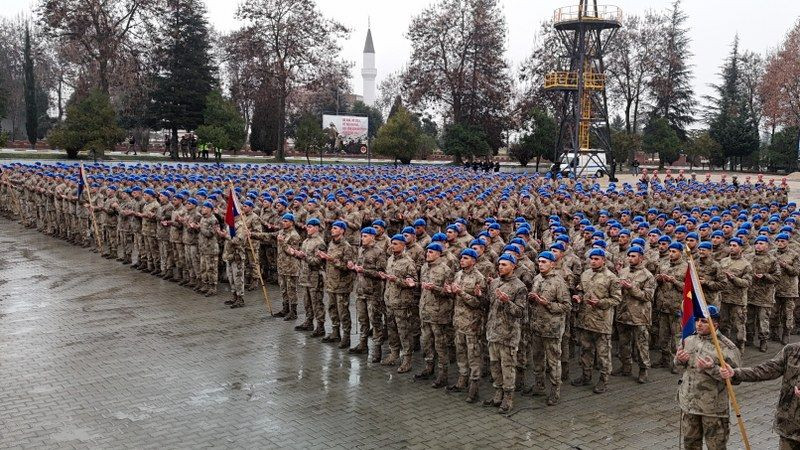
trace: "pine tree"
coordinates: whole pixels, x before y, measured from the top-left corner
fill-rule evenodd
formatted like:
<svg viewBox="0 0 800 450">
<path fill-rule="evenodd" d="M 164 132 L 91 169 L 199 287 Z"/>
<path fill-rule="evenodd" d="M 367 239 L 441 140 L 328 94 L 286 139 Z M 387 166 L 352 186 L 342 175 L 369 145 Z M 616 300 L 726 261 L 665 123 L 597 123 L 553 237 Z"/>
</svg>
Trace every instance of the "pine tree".
<svg viewBox="0 0 800 450">
<path fill-rule="evenodd" d="M 26 23 L 24 43 L 24 85 L 26 112 L 26 134 L 33 150 L 37 141 L 38 123 L 37 91 L 34 70 L 33 53 L 30 32 L 28 25 Z"/>
<path fill-rule="evenodd" d="M 744 158 L 758 150 L 760 142 L 757 123 L 748 104 L 748 97 L 743 90 L 740 66 L 741 60 L 738 47 L 738 34 L 733 41 L 731 53 L 722 68 L 723 84 L 714 86 L 718 97 L 709 99 L 712 103 L 709 116 L 709 134 L 711 138 L 720 144 L 724 156 L 731 160 L 731 169 Z"/>
<path fill-rule="evenodd" d="M 217 84 L 214 62 L 211 53 L 210 31 L 205 14 L 205 4 L 200 0 L 168 0 L 160 13 L 161 20 L 159 32 L 156 39 L 158 72 L 156 76 L 151 113 L 155 118 L 163 123 L 164 127 L 171 130 L 172 138 L 173 157 L 177 158 L 177 129 L 193 130 L 203 123 L 203 115 L 208 95 Z"/>
<path fill-rule="evenodd" d="M 669 20 L 657 45 L 659 46 L 655 54 L 655 65 L 656 69 L 650 83 L 654 102 L 652 116 L 665 118 L 678 135 L 681 140 L 686 140 L 686 127 L 694 121 L 693 114 L 695 105 L 694 92 L 692 86 L 693 71 L 689 61 L 692 55 L 689 46 L 691 42 L 686 24 L 687 16 L 681 9 L 680 0 L 676 0 L 673 4 L 669 16 Z"/>
</svg>

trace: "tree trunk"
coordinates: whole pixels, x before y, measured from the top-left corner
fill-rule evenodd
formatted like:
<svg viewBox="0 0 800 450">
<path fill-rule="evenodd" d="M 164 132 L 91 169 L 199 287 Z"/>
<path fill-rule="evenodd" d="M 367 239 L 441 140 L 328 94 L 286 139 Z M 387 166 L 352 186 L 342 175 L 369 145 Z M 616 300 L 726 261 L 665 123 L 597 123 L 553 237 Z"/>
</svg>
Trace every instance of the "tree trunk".
<svg viewBox="0 0 800 450">
<path fill-rule="evenodd" d="M 172 160 L 179 160 L 178 143 L 178 130 L 176 125 L 173 125 L 171 129 L 171 139 L 170 152 L 170 156 Z"/>
<path fill-rule="evenodd" d="M 280 113 L 278 131 L 278 137 L 276 157 L 276 161 L 281 162 L 285 162 L 284 144 L 285 140 L 286 126 L 285 122 L 286 120 L 286 84 L 285 80 L 281 83 L 279 107 Z"/>
<path fill-rule="evenodd" d="M 535 167 L 537 174 L 539 171 L 540 161 L 541 155 L 537 155 L 536 159 L 536 163 Z"/>
</svg>

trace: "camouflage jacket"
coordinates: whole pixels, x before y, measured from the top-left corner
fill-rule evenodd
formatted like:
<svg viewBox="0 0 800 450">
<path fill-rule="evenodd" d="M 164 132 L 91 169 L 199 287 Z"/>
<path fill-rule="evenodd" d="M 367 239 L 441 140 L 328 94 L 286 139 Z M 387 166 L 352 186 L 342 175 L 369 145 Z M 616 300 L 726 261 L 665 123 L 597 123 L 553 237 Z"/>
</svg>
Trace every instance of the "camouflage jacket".
<svg viewBox="0 0 800 450">
<path fill-rule="evenodd" d="M 487 341 L 517 348 L 521 337 L 521 321 L 527 299 L 527 290 L 523 282 L 513 275 L 493 279 L 488 288 L 489 308 L 486 327 Z M 498 290 L 506 294 L 510 297 L 508 302 L 503 302 L 498 299 L 496 294 Z"/>
<path fill-rule="evenodd" d="M 800 274 L 800 256 L 795 252 L 788 249 L 783 250 L 779 249 L 774 253 L 780 266 L 780 273 L 776 287 L 776 296 L 783 297 L 798 297 L 798 274 Z"/>
<path fill-rule="evenodd" d="M 234 228 L 235 232 L 233 237 L 230 236 L 230 232 L 225 235 L 222 256 L 222 261 L 233 261 L 240 262 L 246 259 L 246 250 L 247 241 L 244 235 L 244 228 L 241 217 L 240 215 L 236 220 Z"/>
<path fill-rule="evenodd" d="M 322 290 L 323 286 L 322 270 L 324 261 L 316 255 L 317 251 L 325 251 L 326 246 L 321 233 L 318 232 L 312 236 L 307 237 L 301 244 L 300 249 L 306 256 L 301 259 L 299 277 L 298 282 L 300 286 L 307 287 L 316 290 Z"/>
<path fill-rule="evenodd" d="M 302 239 L 293 226 L 287 229 L 281 229 L 277 234 L 277 270 L 280 275 L 287 276 L 298 276 L 300 271 L 300 260 L 296 257 L 288 253 L 289 249 L 299 250 Z"/>
<path fill-rule="evenodd" d="M 694 334 L 683 341 L 683 349 L 691 356 L 686 363 L 682 363 L 675 359 L 675 364 L 684 366 L 686 368 L 679 383 L 678 394 L 679 406 L 684 413 L 715 417 L 729 417 L 729 402 L 725 384 L 719 374 L 719 363 L 716 351 L 710 335 L 702 336 L 698 334 Z M 724 356 L 727 363 L 735 368 L 741 365 L 739 350 L 733 342 L 718 332 L 717 336 Z M 715 365 L 709 369 L 699 369 L 696 364 L 699 357 L 705 358 L 710 357 L 715 361 Z"/>
<path fill-rule="evenodd" d="M 156 226 L 158 219 L 158 215 L 159 205 L 158 201 L 154 200 L 148 203 L 144 202 L 141 211 L 144 215 L 152 214 L 155 216 L 152 218 L 145 217 L 141 218 L 141 233 L 145 236 L 156 236 Z"/>
<path fill-rule="evenodd" d="M 722 272 L 721 266 L 718 261 L 714 259 L 713 254 L 706 258 L 699 258 L 695 259 L 698 276 L 701 280 L 701 285 L 703 289 L 705 296 L 711 300 L 711 303 L 719 304 L 719 293 L 725 286 L 727 280 Z"/>
<path fill-rule="evenodd" d="M 198 239 L 198 252 L 203 255 L 219 255 L 219 250 L 218 237 L 217 230 L 219 230 L 219 223 L 216 217 L 213 214 L 207 217 L 201 217 Z"/>
<path fill-rule="evenodd" d="M 631 325 L 650 325 L 652 318 L 652 304 L 654 297 L 656 286 L 655 277 L 644 266 L 644 262 L 636 266 L 629 266 L 622 269 L 619 274 L 619 278 L 631 281 L 632 285 L 631 288 L 621 288 L 622 298 L 620 305 L 617 308 L 617 314 L 616 321 L 620 323 Z"/>
<path fill-rule="evenodd" d="M 185 216 L 186 210 L 184 206 L 180 206 L 179 208 L 173 208 L 170 218 L 171 224 L 169 228 L 169 238 L 170 242 L 175 243 L 182 243 L 182 232 L 183 224 L 179 222 L 178 218 Z"/>
<path fill-rule="evenodd" d="M 387 280 L 385 284 L 384 297 L 385 303 L 388 308 L 397 309 L 410 308 L 417 304 L 417 298 L 415 294 L 418 286 L 410 287 L 405 282 L 405 278 L 412 278 L 416 283 L 419 279 L 418 272 L 414 262 L 405 251 L 399 255 L 392 254 L 388 259 L 385 272 L 390 275 L 396 276 L 398 280 L 392 281 Z"/>
<path fill-rule="evenodd" d="M 331 240 L 328 244 L 326 252 L 329 256 L 326 265 L 325 291 L 330 293 L 339 294 L 348 294 L 352 291 L 354 279 L 353 272 L 347 268 L 347 262 L 355 260 L 355 250 L 344 237 L 338 240 Z"/>
<path fill-rule="evenodd" d="M 460 286 L 461 292 L 454 295 L 453 325 L 456 331 L 467 335 L 476 336 L 482 331 L 485 320 L 485 309 L 484 301 L 487 283 L 485 278 L 474 266 L 468 271 L 463 269 L 456 273 L 455 277 L 452 284 Z M 481 295 L 476 297 L 475 292 L 476 285 L 479 287 Z"/>
<path fill-rule="evenodd" d="M 569 291 L 566 281 L 553 270 L 547 275 L 540 273 L 535 276 L 531 292 L 536 293 L 549 302 L 543 305 L 535 300 L 530 300 L 530 325 L 533 335 L 548 338 L 560 338 L 564 332 L 567 315 L 571 310 L 571 300 Z"/>
<path fill-rule="evenodd" d="M 800 399 L 794 393 L 794 387 L 800 385 L 800 343 L 794 343 L 786 346 L 782 349 L 771 359 L 751 368 L 735 368 L 734 382 L 742 381 L 748 382 L 773 380 L 782 377 L 782 381 L 774 424 L 775 431 L 782 437 L 796 441 L 800 441 Z"/>
<path fill-rule="evenodd" d="M 579 306 L 576 327 L 586 330 L 604 334 L 612 334 L 613 326 L 614 307 L 621 302 L 621 289 L 618 281 L 618 277 L 605 267 L 598 270 L 590 268 L 583 272 L 577 290 L 582 296 L 582 300 Z M 587 301 L 590 297 L 598 302 L 595 306 L 591 306 Z"/>
<path fill-rule="evenodd" d="M 747 292 L 747 298 L 748 304 L 765 307 L 772 307 L 774 304 L 776 282 L 778 282 L 780 273 L 780 267 L 775 256 L 771 253 L 766 252 L 762 253 L 755 252 L 750 259 L 750 263 L 753 269 L 753 276 L 752 283 Z M 764 275 L 760 279 L 756 277 L 756 273 Z"/>
<path fill-rule="evenodd" d="M 420 276 L 420 283 L 433 283 L 432 289 L 422 289 L 422 294 L 420 300 L 420 316 L 422 321 L 440 324 L 448 324 L 452 322 L 453 306 L 453 298 L 444 292 L 444 285 L 452 282 L 454 274 L 446 258 L 442 255 L 435 262 L 427 262 L 423 265 Z"/>
<path fill-rule="evenodd" d="M 720 262 L 721 268 L 725 277 L 724 272 L 729 271 L 733 274 L 733 279 L 726 278 L 725 288 L 720 293 L 721 302 L 731 304 L 743 306 L 747 306 L 747 294 L 753 278 L 753 270 L 751 264 L 746 260 L 740 256 L 735 258 L 728 256 Z"/>
<path fill-rule="evenodd" d="M 190 224 L 200 224 L 201 215 L 196 207 L 190 211 L 185 209 L 184 216 L 186 224 L 183 228 L 183 235 L 182 237 L 184 245 L 197 245 L 198 241 L 199 229 L 188 226 Z"/>
<path fill-rule="evenodd" d="M 683 302 L 683 291 L 687 265 L 686 261 L 682 259 L 674 262 L 668 258 L 659 265 L 657 275 L 661 274 L 674 277 L 675 281 L 657 281 L 657 288 L 655 292 L 655 306 L 659 312 L 666 313 L 675 313 L 681 310 Z"/>
<path fill-rule="evenodd" d="M 357 295 L 379 298 L 382 290 L 383 283 L 377 272 L 385 271 L 387 258 L 386 252 L 382 245 L 375 242 L 372 246 L 361 246 L 358 251 L 358 256 L 356 260 L 356 265 L 363 266 L 363 272 L 357 274 L 356 291 Z"/>
<path fill-rule="evenodd" d="M 156 237 L 160 240 L 165 241 L 169 241 L 170 237 L 170 233 L 171 227 L 167 226 L 164 226 L 160 223 L 163 221 L 170 221 L 174 207 L 169 201 L 161 206 L 160 204 L 157 214 L 156 233 Z"/>
</svg>

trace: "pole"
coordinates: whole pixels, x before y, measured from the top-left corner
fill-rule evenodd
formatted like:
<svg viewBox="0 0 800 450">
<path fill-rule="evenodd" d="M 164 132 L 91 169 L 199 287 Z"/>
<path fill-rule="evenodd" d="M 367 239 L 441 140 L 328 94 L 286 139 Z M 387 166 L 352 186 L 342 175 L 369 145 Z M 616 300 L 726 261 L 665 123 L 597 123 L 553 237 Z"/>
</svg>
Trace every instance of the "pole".
<svg viewBox="0 0 800 450">
<path fill-rule="evenodd" d="M 268 294 L 259 265 L 255 264 L 256 260 L 256 254 L 253 246 L 251 236 L 245 220 L 243 218 L 241 222 L 244 228 L 246 237 L 251 253 L 252 259 L 254 263 L 254 268 L 258 276 L 262 290 L 263 297 L 269 312 L 270 316 L 274 316 L 270 300 Z M 235 194 L 235 190 L 232 182 L 230 184 L 231 194 L 232 198 Z"/>
<path fill-rule="evenodd" d="M 93 227 L 95 232 L 95 236 L 98 250 L 102 255 L 103 252 L 103 248 L 100 236 L 99 229 L 96 218 L 94 212 L 94 207 L 91 195 L 91 186 L 87 182 L 83 165 L 81 162 L 81 174 L 87 196 L 89 203 L 89 211 L 91 215 Z M 78 198 L 78 203 L 80 200 Z"/>
<path fill-rule="evenodd" d="M 728 393 L 730 401 L 736 416 L 741 437 L 746 450 L 751 449 L 747 433 L 744 424 L 739 405 L 732 385 L 730 379 L 725 379 L 726 389 Z M 708 322 L 712 339 L 721 367 L 726 364 L 724 358 L 716 333 L 716 328 L 713 323 L 713 321 L 709 318 Z M 693 257 L 687 246 L 685 251 L 689 259 L 690 269 L 697 273 Z M 701 285 L 698 283 L 697 287 L 705 298 Z"/>
</svg>

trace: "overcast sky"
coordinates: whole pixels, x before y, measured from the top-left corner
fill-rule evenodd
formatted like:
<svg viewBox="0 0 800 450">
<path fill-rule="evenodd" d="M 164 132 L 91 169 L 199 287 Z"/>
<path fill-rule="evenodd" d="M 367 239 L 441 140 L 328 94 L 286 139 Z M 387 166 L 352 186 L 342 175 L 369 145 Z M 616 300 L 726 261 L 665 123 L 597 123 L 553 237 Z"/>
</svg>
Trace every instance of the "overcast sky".
<svg viewBox="0 0 800 450">
<path fill-rule="evenodd" d="M 683 8 L 688 16 L 688 25 L 691 31 L 695 84 L 697 96 L 711 93 L 707 84 L 718 81 L 717 72 L 722 61 L 729 52 L 735 33 L 740 35 L 740 48 L 764 53 L 778 45 L 788 31 L 800 17 L 800 2 L 796 0 L 683 0 Z M 378 84 L 386 75 L 403 67 L 410 53 L 410 42 L 404 37 L 411 17 L 430 4 L 432 0 L 318 0 L 318 4 L 326 16 L 334 18 L 353 30 L 350 38 L 342 44 L 344 58 L 353 62 L 353 90 L 361 94 L 361 57 L 369 16 L 376 51 L 377 79 Z M 578 4 L 577 0 L 501 0 L 505 13 L 509 30 L 507 40 L 507 58 L 515 70 L 530 52 L 535 33 L 542 21 L 551 17 L 555 8 L 572 4 Z M 234 30 L 237 26 L 234 16 L 238 2 L 234 0 L 207 0 L 210 22 L 222 32 Z M 670 6 L 672 0 L 609 0 L 598 3 L 618 5 L 625 14 L 641 14 L 648 8 L 663 10 Z M 2 0 L 3 7 L 0 14 L 12 16 L 30 10 L 33 0 Z"/>
</svg>

